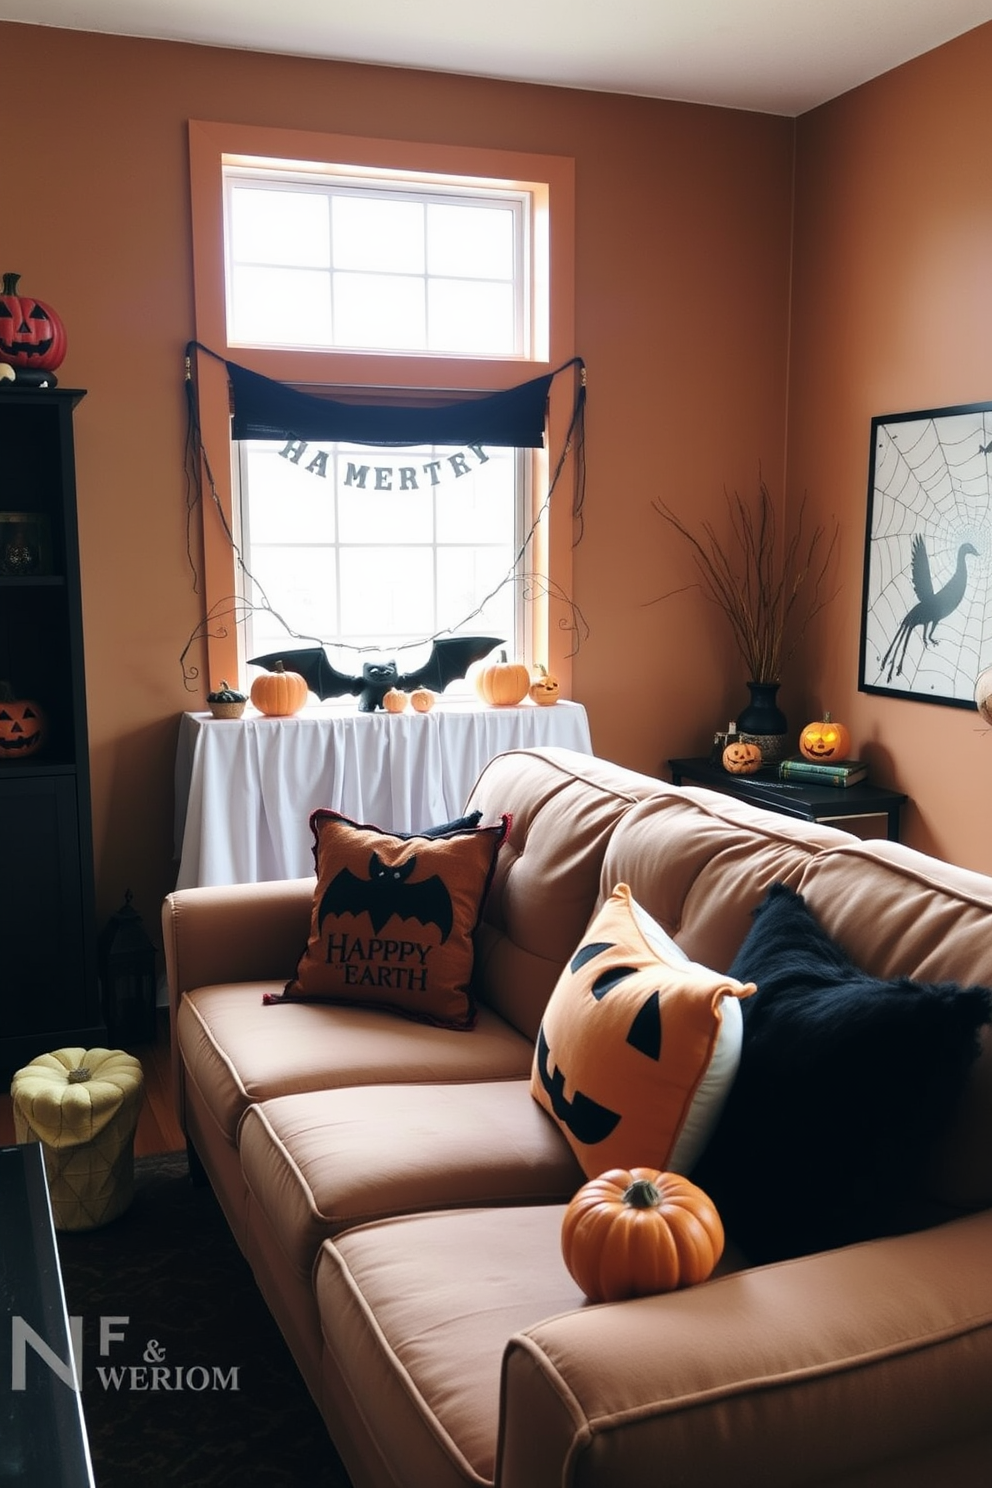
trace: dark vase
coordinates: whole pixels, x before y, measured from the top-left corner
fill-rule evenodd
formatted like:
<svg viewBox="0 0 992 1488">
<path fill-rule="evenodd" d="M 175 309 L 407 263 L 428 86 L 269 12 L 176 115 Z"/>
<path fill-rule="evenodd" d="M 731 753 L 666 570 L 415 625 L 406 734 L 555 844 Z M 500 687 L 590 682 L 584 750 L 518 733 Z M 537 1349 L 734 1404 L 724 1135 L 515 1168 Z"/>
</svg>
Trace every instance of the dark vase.
<svg viewBox="0 0 992 1488">
<path fill-rule="evenodd" d="M 738 732 L 744 741 L 756 743 L 761 749 L 764 763 L 772 763 L 781 760 L 788 751 L 788 725 L 786 717 L 775 701 L 780 683 L 774 682 L 759 682 L 749 681 L 747 685 L 751 695 L 750 702 L 736 719 Z"/>
</svg>

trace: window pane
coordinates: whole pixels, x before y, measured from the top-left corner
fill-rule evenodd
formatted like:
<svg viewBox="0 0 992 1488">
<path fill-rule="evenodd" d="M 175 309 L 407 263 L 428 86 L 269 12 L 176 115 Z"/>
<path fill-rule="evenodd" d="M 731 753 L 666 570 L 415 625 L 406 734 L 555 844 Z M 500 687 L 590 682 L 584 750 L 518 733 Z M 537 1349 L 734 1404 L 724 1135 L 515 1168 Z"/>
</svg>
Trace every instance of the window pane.
<svg viewBox="0 0 992 1488">
<path fill-rule="evenodd" d="M 341 542 L 380 542 L 398 543 L 433 541 L 433 498 L 430 490 L 401 492 L 383 489 L 386 480 L 400 482 L 392 465 L 383 464 L 371 467 L 365 490 L 354 484 L 343 488 L 339 503 Z"/>
<path fill-rule="evenodd" d="M 482 450 L 487 459 L 480 463 L 475 451 L 462 451 L 462 457 L 469 466 L 469 473 L 456 480 L 446 479 L 436 489 L 437 539 L 439 543 L 502 543 L 508 555 L 512 546 L 514 530 L 516 451 L 493 447 Z"/>
<path fill-rule="evenodd" d="M 337 331 L 335 344 L 395 350 L 418 350 L 425 346 L 424 281 L 420 278 L 337 272 L 334 277 L 334 308 Z"/>
<path fill-rule="evenodd" d="M 253 442 L 246 446 L 249 474 L 248 532 L 252 546 L 275 543 L 333 543 L 335 534 L 333 491 L 330 480 L 318 476 L 307 467 L 312 464 L 318 469 L 317 446 L 305 448 L 298 463 L 280 453 L 285 448 L 284 444 Z M 309 477 L 301 480 L 301 473 Z"/>
<path fill-rule="evenodd" d="M 427 213 L 428 251 L 428 270 L 431 275 L 512 280 L 514 267 L 514 213 L 507 209 L 430 204 Z"/>
<path fill-rule="evenodd" d="M 330 276 L 326 273 L 309 270 L 251 268 L 242 267 L 233 269 L 231 340 L 239 342 L 306 346 L 327 345 L 331 339 Z"/>
<path fill-rule="evenodd" d="M 507 573 L 512 558 L 503 550 L 480 548 L 446 548 L 438 548 L 437 559 L 438 608 L 442 616 L 462 617 L 472 614 L 471 623 L 464 627 L 464 632 L 491 635 L 504 639 L 512 652 L 516 647 L 514 616 L 516 595 L 513 583 L 499 588 Z M 472 613 L 481 605 L 480 614 Z"/>
<path fill-rule="evenodd" d="M 371 636 L 377 644 L 388 648 L 391 640 L 426 637 L 435 630 L 434 608 L 433 551 L 430 547 L 381 546 L 377 547 L 346 547 L 341 549 L 341 639 L 351 640 L 354 636 Z"/>
<path fill-rule="evenodd" d="M 429 349 L 433 351 L 470 352 L 493 355 L 512 355 L 515 349 L 513 286 L 488 282 L 431 279 L 428 283 L 429 330 Z"/>
<path fill-rule="evenodd" d="M 424 208 L 422 203 L 340 195 L 333 199 L 333 259 L 335 268 L 420 274 L 424 273 Z"/>
<path fill-rule="evenodd" d="M 333 634 L 337 624 L 334 550 L 323 547 L 252 547 L 249 567 L 273 610 L 284 619 L 291 629 L 300 633 L 318 636 Z M 253 596 L 255 603 L 262 603 L 262 595 L 256 590 Z M 285 638 L 277 640 L 277 645 L 286 645 Z M 286 633 L 279 627 L 280 637 Z"/>
<path fill-rule="evenodd" d="M 326 268 L 330 260 L 330 235 L 327 217 L 327 197 L 310 191 L 294 191 L 284 187 L 277 191 L 260 191 L 244 186 L 235 186 L 231 193 L 231 253 L 236 263 L 291 264 L 299 268 Z"/>
</svg>

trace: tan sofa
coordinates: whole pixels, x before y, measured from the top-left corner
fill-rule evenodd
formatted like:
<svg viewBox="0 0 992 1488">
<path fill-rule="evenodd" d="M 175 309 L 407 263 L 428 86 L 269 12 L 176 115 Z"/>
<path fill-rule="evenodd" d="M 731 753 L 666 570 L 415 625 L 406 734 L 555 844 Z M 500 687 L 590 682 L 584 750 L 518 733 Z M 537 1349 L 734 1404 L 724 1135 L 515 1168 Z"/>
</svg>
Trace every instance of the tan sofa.
<svg viewBox="0 0 992 1488">
<path fill-rule="evenodd" d="M 729 966 L 771 884 L 791 884 L 858 964 L 878 975 L 992 984 L 992 881 L 899 847 L 776 816 L 702 789 L 681 789 L 566 750 L 506 753 L 485 769 L 468 805 L 513 817 L 477 937 L 478 1025 L 461 1033 L 351 1006 L 262 1005 L 292 974 L 308 933 L 313 880 L 176 891 L 163 906 L 178 1102 L 182 1122 L 357 1488 L 440 1488 L 497 1483 L 502 1488 L 761 1485 L 842 1484 L 862 1488 L 985 1484 L 992 1468 L 992 1056 L 987 1039 L 969 1077 L 953 1132 L 935 1166 L 936 1224 L 923 1230 L 754 1267 L 730 1243 L 716 1275 L 699 1286 L 635 1301 L 590 1305 L 569 1277 L 558 1247 L 563 1206 L 585 1179 L 567 1142 L 529 1093 L 534 1042 L 547 999 L 600 901 L 621 881 L 691 957 L 721 971 Z"/>
</svg>

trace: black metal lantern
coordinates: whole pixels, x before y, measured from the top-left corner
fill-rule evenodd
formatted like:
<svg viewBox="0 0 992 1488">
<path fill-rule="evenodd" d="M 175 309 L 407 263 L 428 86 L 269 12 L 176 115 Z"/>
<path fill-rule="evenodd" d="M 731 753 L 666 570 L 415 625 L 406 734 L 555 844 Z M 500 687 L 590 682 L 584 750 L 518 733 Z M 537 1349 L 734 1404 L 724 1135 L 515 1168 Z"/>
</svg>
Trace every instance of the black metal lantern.
<svg viewBox="0 0 992 1488">
<path fill-rule="evenodd" d="M 156 1035 L 156 950 L 145 931 L 140 917 L 131 905 L 132 893 L 127 889 L 124 905 L 114 914 L 101 933 L 98 946 L 103 1015 L 111 1042 L 123 1046 L 154 1042 Z"/>
</svg>

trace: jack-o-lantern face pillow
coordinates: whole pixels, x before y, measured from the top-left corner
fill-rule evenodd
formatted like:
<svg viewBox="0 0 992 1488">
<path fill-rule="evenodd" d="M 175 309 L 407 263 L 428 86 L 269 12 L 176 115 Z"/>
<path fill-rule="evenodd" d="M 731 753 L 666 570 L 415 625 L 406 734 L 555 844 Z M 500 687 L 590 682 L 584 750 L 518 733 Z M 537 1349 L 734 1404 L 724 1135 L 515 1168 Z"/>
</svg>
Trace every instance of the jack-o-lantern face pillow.
<svg viewBox="0 0 992 1488">
<path fill-rule="evenodd" d="M 637 1166 L 671 1167 L 676 1147 L 714 1058 L 724 1020 L 724 1000 L 746 998 L 755 988 L 684 959 L 676 946 L 669 951 L 645 938 L 628 885 L 619 884 L 593 921 L 551 995 L 538 1036 L 531 1076 L 531 1094 L 558 1123 L 587 1176 L 593 1177 L 611 1168 Z M 735 1062 L 722 1070 L 721 1105 L 737 1068 Z"/>
</svg>

